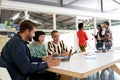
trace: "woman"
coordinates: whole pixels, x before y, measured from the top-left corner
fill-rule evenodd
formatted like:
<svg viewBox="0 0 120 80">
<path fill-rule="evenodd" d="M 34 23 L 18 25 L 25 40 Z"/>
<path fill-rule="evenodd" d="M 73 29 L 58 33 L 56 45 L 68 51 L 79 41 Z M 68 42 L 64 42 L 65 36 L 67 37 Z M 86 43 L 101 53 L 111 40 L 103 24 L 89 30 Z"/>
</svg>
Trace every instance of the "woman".
<svg viewBox="0 0 120 80">
<path fill-rule="evenodd" d="M 46 49 L 44 44 L 43 44 L 45 37 L 45 32 L 41 31 L 36 31 L 35 33 L 35 37 L 33 37 L 34 41 L 35 42 L 33 42 L 29 45 L 30 53 L 31 51 L 31 56 L 38 57 L 40 57 L 41 58 L 46 56 Z"/>
<path fill-rule="evenodd" d="M 102 50 L 103 49 L 103 45 L 102 34 L 102 29 L 101 25 L 97 25 L 97 31 L 98 29 L 97 35 L 94 35 L 93 33 L 93 35 L 95 38 L 97 42 L 96 45 L 96 49 L 98 50 Z"/>
</svg>

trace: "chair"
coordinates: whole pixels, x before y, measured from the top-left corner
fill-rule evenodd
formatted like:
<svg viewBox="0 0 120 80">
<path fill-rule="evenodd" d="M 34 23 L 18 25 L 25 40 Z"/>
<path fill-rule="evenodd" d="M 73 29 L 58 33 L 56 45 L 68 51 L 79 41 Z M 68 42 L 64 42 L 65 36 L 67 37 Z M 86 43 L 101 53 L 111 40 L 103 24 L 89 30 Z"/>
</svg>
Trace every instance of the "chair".
<svg viewBox="0 0 120 80">
<path fill-rule="evenodd" d="M 12 80 L 6 68 L 7 68 L 7 64 L 5 62 L 1 57 L 0 55 L 0 80 Z"/>
<path fill-rule="evenodd" d="M 0 80 L 12 80 L 6 68 L 0 67 Z"/>
</svg>

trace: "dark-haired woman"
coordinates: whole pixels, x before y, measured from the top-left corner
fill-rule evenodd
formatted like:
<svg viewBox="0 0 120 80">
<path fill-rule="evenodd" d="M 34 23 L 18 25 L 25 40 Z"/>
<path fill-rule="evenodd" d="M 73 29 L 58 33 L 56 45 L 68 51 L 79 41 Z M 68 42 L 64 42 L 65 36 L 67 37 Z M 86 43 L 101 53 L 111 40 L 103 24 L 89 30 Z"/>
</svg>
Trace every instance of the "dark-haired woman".
<svg viewBox="0 0 120 80">
<path fill-rule="evenodd" d="M 95 35 L 93 34 L 97 42 L 96 43 L 96 49 L 98 50 L 102 50 L 103 48 L 103 43 L 102 36 L 103 38 L 102 33 L 102 29 L 101 25 L 97 25 L 97 31 L 98 29 L 97 35 Z"/>
<path fill-rule="evenodd" d="M 36 31 L 35 33 L 35 37 L 33 37 L 34 42 L 33 42 L 29 45 L 30 53 L 31 51 L 31 56 L 38 57 L 40 57 L 41 58 L 46 56 L 46 49 L 44 44 L 43 44 L 45 37 L 45 32 L 41 31 Z"/>
</svg>

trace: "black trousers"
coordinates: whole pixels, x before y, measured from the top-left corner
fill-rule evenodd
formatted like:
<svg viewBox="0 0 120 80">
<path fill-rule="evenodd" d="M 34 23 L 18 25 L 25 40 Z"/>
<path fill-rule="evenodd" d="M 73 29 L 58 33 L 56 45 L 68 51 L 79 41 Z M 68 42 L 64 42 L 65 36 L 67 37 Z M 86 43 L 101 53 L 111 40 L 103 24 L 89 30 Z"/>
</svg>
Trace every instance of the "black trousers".
<svg viewBox="0 0 120 80">
<path fill-rule="evenodd" d="M 60 79 L 60 75 L 58 74 L 46 71 L 45 72 L 39 73 L 32 73 L 29 78 L 29 80 L 59 80 Z"/>
</svg>

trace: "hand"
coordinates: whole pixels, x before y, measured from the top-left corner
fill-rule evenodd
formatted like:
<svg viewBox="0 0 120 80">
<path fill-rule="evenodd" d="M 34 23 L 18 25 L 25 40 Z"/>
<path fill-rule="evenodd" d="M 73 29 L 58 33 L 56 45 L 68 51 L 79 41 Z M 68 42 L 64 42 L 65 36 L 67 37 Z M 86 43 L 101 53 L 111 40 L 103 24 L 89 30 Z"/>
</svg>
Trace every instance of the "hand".
<svg viewBox="0 0 120 80">
<path fill-rule="evenodd" d="M 52 56 L 48 55 L 50 56 L 47 56 L 43 57 L 43 61 L 47 62 L 48 61 L 52 59 Z"/>
<path fill-rule="evenodd" d="M 65 52 L 60 55 L 62 56 L 70 56 L 69 52 Z"/>
<path fill-rule="evenodd" d="M 56 52 L 52 52 L 52 55 L 57 54 Z"/>
<path fill-rule="evenodd" d="M 47 61 L 48 67 L 52 67 L 57 66 L 60 64 L 61 60 L 60 58 L 53 58 L 53 59 L 48 62 Z"/>
</svg>

